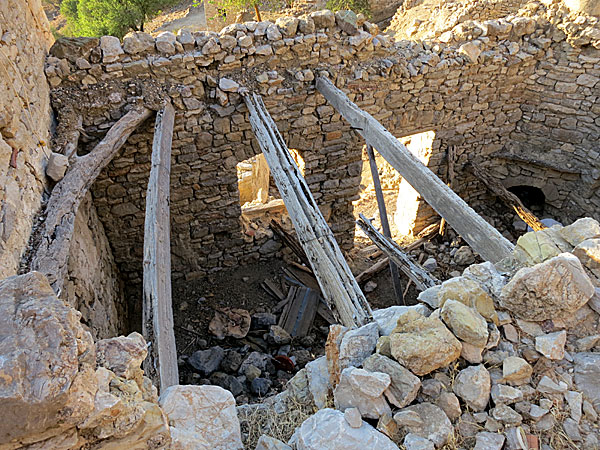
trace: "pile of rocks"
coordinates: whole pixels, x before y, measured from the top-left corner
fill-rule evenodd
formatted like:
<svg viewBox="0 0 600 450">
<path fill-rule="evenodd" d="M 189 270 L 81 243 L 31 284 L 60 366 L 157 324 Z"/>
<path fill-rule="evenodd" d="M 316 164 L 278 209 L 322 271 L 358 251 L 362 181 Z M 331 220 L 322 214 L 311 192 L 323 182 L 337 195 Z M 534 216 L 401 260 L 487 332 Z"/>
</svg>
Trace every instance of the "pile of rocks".
<svg viewBox="0 0 600 450">
<path fill-rule="evenodd" d="M 323 354 L 323 346 L 327 333 L 327 327 L 322 331 L 316 326 L 309 335 L 299 338 L 292 338 L 288 332 L 277 324 L 277 318 L 275 314 L 265 312 L 253 314 L 249 335 L 243 339 L 230 339 L 209 347 L 206 341 L 200 343 L 202 349 L 180 358 L 181 371 L 187 384 L 200 385 L 216 385 L 228 390 L 233 394 L 238 405 L 258 401 L 262 398 L 273 395 L 283 390 L 294 374 L 317 356 Z"/>
<path fill-rule="evenodd" d="M 305 377 L 305 393 L 320 410 L 299 426 L 288 443 L 270 447 L 261 444 L 257 448 L 339 449 L 379 448 L 434 449 L 450 443 L 458 448 L 494 449 L 565 448 L 569 447 L 594 448 L 599 447 L 600 355 L 597 351 L 600 301 L 600 224 L 592 219 L 581 219 L 567 227 L 556 226 L 543 231 L 527 233 L 519 239 L 512 258 L 495 266 L 488 262 L 470 266 L 461 275 L 419 294 L 420 305 L 396 306 L 374 312 L 374 322 L 358 329 L 348 330 L 338 325 L 331 326 L 325 356 L 309 363 L 292 381 L 293 389 L 271 400 L 285 410 L 284 396 L 297 395 Z"/>
</svg>

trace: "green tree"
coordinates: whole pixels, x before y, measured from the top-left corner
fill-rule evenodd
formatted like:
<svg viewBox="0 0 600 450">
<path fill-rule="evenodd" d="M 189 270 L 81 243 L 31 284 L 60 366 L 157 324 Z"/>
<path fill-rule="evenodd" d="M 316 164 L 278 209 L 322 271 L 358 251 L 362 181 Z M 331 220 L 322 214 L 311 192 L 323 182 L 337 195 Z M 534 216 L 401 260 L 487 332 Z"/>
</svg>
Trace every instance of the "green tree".
<svg viewBox="0 0 600 450">
<path fill-rule="evenodd" d="M 112 35 L 122 38 L 129 30 L 143 31 L 145 22 L 156 14 L 163 8 L 177 3 L 180 0 L 63 0 L 61 7 L 61 13 L 66 17 L 70 34 L 74 35 L 91 36 Z"/>
</svg>

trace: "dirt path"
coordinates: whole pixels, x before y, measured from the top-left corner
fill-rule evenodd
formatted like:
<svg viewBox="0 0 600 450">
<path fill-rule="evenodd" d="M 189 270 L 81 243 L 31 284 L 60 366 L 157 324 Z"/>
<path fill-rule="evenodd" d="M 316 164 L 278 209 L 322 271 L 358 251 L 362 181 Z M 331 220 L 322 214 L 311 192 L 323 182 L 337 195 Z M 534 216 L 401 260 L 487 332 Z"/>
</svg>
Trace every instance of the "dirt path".
<svg viewBox="0 0 600 450">
<path fill-rule="evenodd" d="M 186 29 L 190 31 L 196 31 L 208 29 L 206 20 L 204 2 L 200 3 L 198 6 L 194 6 L 192 1 L 186 1 L 174 8 L 169 12 L 160 15 L 147 24 L 146 28 L 148 32 L 155 33 L 159 33 L 165 31 L 170 31 L 175 33 L 181 29 Z"/>
</svg>

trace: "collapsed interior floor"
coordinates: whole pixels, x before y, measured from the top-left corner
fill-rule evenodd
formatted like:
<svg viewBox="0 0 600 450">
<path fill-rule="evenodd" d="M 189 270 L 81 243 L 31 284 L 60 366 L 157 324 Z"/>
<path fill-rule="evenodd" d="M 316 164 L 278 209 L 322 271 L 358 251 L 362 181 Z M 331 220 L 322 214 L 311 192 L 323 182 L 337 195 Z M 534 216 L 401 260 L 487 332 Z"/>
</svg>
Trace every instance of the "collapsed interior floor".
<svg viewBox="0 0 600 450">
<path fill-rule="evenodd" d="M 290 338 L 286 336 L 275 342 L 270 326 L 279 323 L 281 311 L 276 309 L 280 299 L 264 290 L 264 282 L 268 281 L 279 286 L 285 297 L 292 284 L 285 270 L 297 270 L 301 262 L 283 243 L 277 256 L 263 262 L 230 268 L 197 280 L 173 280 L 173 304 L 180 379 L 181 384 L 214 384 L 231 391 L 239 404 L 256 403 L 285 389 L 287 381 L 309 362 L 323 355 L 330 324 L 317 314 L 307 336 Z M 470 264 L 482 262 L 481 258 L 472 252 L 463 240 L 449 227 L 443 236 L 438 234 L 409 253 L 413 259 L 425 264 L 431 274 L 441 281 L 457 276 Z M 387 266 L 360 284 L 373 310 L 403 304 L 410 305 L 417 304 L 418 291 L 405 275 L 401 274 L 401 283 L 406 292 L 402 302 L 395 295 L 389 270 Z M 528 228 L 514 211 L 500 202 L 478 208 L 478 212 L 514 243 Z M 210 331 L 210 324 L 216 313 L 225 309 L 243 309 L 252 317 L 249 333 L 243 338 L 230 337 L 220 338 Z M 357 227 L 354 248 L 345 255 L 353 272 L 356 276 L 386 258 Z M 362 212 L 380 226 L 377 204 L 372 187 L 366 179 L 359 199 L 355 203 L 355 216 Z M 397 188 L 384 189 L 385 201 L 390 216 L 394 215 L 398 195 Z M 253 352 L 266 357 L 249 357 L 258 366 L 258 371 L 240 366 Z M 406 245 L 415 240 L 414 236 L 395 233 L 396 242 Z M 274 357 L 287 356 L 294 365 L 284 367 Z M 251 383 L 257 377 L 261 382 Z M 195 353 L 202 358 L 193 357 Z"/>
</svg>

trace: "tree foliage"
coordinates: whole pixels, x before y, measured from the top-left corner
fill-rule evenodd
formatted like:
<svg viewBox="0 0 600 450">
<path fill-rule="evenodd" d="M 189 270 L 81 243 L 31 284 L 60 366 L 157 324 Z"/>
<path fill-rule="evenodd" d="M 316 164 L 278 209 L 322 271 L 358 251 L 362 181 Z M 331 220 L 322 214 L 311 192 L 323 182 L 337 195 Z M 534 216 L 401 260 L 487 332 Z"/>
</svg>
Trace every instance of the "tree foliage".
<svg viewBox="0 0 600 450">
<path fill-rule="evenodd" d="M 178 0 L 63 0 L 61 6 L 61 13 L 66 17 L 69 28 L 69 33 L 73 35 L 90 36 L 113 35 L 122 38 L 129 30 L 142 31 L 147 20 L 157 14 L 162 8 L 170 6 L 178 2 Z"/>
<path fill-rule="evenodd" d="M 370 6 L 368 0 L 328 0 L 326 5 L 327 9 L 334 11 L 345 10 L 350 10 L 356 13 L 363 13 L 367 18 L 371 16 Z"/>
</svg>

